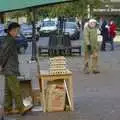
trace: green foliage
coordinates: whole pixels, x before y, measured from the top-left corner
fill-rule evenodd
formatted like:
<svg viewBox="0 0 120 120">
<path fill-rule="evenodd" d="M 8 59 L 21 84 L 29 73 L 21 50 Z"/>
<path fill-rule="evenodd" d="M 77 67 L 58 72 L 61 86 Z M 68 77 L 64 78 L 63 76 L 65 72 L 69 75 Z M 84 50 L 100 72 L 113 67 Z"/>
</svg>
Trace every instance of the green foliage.
<svg viewBox="0 0 120 120">
<path fill-rule="evenodd" d="M 38 8 L 36 8 L 36 17 L 38 21 L 40 18 L 51 17 L 63 16 L 67 17 L 71 16 L 70 17 L 78 16 L 76 17 L 82 17 L 82 18 L 87 16 L 87 6 L 90 5 L 91 13 L 94 7 L 95 8 L 96 8 L 100 6 L 101 5 L 101 1 L 100 3 L 101 0 L 73 0 L 72 2 L 64 3 L 53 5 L 46 6 Z M 11 12 L 10 11 L 9 16 L 12 18 L 18 17 L 17 18 L 22 16 L 26 16 L 29 22 L 30 20 L 31 22 L 31 14 L 30 9 L 28 9 L 24 10 Z"/>
<path fill-rule="evenodd" d="M 23 10 L 19 11 L 9 12 L 9 17 L 12 18 L 24 16 L 26 16 L 26 10 Z"/>
<path fill-rule="evenodd" d="M 101 3 L 100 0 L 73 0 L 73 2 L 68 3 L 64 3 L 56 5 L 49 6 L 45 7 L 39 9 L 40 12 L 39 13 L 44 16 L 48 16 L 52 17 L 59 16 L 76 16 L 83 17 L 87 15 L 87 7 L 89 3 L 91 10 L 94 8 L 95 8 L 99 7 Z"/>
</svg>

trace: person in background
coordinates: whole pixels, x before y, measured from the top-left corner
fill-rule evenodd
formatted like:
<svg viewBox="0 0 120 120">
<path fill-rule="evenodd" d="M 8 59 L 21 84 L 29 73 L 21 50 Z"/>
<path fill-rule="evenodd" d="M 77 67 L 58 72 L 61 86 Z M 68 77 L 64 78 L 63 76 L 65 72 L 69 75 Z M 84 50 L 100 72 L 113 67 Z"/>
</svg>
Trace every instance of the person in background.
<svg viewBox="0 0 120 120">
<path fill-rule="evenodd" d="M 104 20 L 101 27 L 101 31 L 102 39 L 101 50 L 104 51 L 106 50 L 106 42 L 110 41 L 109 40 L 109 27 L 106 20 Z"/>
<path fill-rule="evenodd" d="M 0 69 L 1 73 L 5 75 L 5 96 L 4 109 L 6 114 L 13 114 L 18 113 L 23 114 L 31 108 L 27 107 L 27 109 L 23 104 L 21 93 L 20 84 L 18 80 L 17 81 L 17 76 L 19 76 L 19 67 L 18 56 L 16 44 L 16 37 L 19 31 L 20 27 L 18 23 L 13 22 L 8 25 L 8 29 L 4 31 L 7 32 L 7 36 L 5 37 L 4 42 L 0 51 Z M 14 111 L 12 107 L 13 105 L 13 98 L 15 100 L 16 106 L 15 104 L 16 108 Z"/>
<path fill-rule="evenodd" d="M 102 17 L 104 16 L 100 17 L 99 24 L 99 28 L 101 32 L 101 27 L 104 21 L 104 17 Z"/>
<path fill-rule="evenodd" d="M 111 49 L 113 52 L 114 48 L 114 39 L 116 35 L 116 31 L 117 27 L 113 20 L 111 20 L 109 24 L 109 38 L 111 45 Z"/>
<path fill-rule="evenodd" d="M 84 28 L 84 43 L 85 53 L 84 62 L 85 62 L 84 66 L 84 70 L 85 74 L 89 74 L 91 72 L 95 74 L 99 73 L 101 72 L 97 69 L 98 61 L 98 56 L 99 46 L 98 42 L 97 27 L 97 21 L 94 19 L 90 19 Z"/>
</svg>

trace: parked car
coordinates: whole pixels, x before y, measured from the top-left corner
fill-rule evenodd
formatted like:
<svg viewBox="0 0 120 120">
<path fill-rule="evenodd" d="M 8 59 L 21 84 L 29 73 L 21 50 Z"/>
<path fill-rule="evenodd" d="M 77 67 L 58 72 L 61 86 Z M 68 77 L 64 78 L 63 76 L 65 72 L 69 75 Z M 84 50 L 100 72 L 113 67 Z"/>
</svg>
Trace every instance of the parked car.
<svg viewBox="0 0 120 120">
<path fill-rule="evenodd" d="M 4 28 L 4 24 L 0 24 L 0 48 L 2 44 L 5 36 L 6 36 L 6 34 L 4 30 L 5 26 Z"/>
<path fill-rule="evenodd" d="M 77 24 L 76 22 L 65 22 L 64 31 L 63 29 L 64 33 L 64 34 L 69 35 L 70 39 L 73 40 L 78 40 L 80 36 L 80 29 Z"/>
<path fill-rule="evenodd" d="M 66 22 L 76 22 L 76 18 L 74 17 L 68 17 L 70 18 L 65 18 Z"/>
<path fill-rule="evenodd" d="M 43 20 L 40 28 L 40 36 L 48 36 L 52 33 L 56 32 L 57 30 L 57 22 L 54 20 L 45 20 L 44 22 Z"/>
<path fill-rule="evenodd" d="M 28 46 L 28 42 L 26 38 L 25 39 L 24 35 L 20 34 L 16 37 L 16 41 L 18 52 L 21 53 L 25 53 L 25 49 L 26 50 Z"/>
<path fill-rule="evenodd" d="M 20 29 L 21 32 L 28 40 L 32 40 L 32 25 L 24 24 L 21 25 L 21 31 Z"/>
<path fill-rule="evenodd" d="M 6 35 L 4 31 L 4 24 L 0 24 L 0 37 L 3 36 L 5 36 Z"/>
</svg>

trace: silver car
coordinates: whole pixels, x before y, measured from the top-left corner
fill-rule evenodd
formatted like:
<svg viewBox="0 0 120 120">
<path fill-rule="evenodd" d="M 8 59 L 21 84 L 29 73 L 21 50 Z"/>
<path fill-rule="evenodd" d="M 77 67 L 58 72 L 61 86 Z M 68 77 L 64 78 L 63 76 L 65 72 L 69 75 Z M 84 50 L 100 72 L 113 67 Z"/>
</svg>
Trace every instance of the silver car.
<svg viewBox="0 0 120 120">
<path fill-rule="evenodd" d="M 22 24 L 21 27 L 21 32 L 27 39 L 31 40 L 32 38 L 32 25 L 24 24 Z"/>
<path fill-rule="evenodd" d="M 64 34 L 69 35 L 70 39 L 73 40 L 78 40 L 80 36 L 80 29 L 77 24 L 76 22 L 65 22 L 64 29 Z"/>
</svg>

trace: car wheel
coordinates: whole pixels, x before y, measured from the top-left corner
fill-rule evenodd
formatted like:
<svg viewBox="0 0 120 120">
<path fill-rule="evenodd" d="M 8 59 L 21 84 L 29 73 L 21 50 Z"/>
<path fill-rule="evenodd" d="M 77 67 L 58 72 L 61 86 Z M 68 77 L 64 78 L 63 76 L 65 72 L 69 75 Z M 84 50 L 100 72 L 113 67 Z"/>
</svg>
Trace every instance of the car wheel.
<svg viewBox="0 0 120 120">
<path fill-rule="evenodd" d="M 23 47 L 20 48 L 20 53 L 23 54 L 25 53 L 25 48 Z"/>
</svg>

